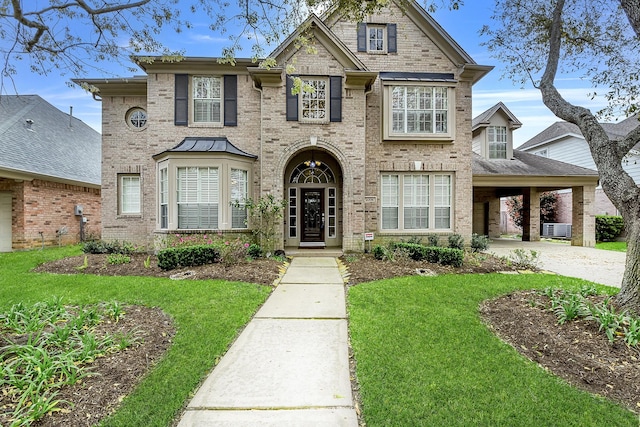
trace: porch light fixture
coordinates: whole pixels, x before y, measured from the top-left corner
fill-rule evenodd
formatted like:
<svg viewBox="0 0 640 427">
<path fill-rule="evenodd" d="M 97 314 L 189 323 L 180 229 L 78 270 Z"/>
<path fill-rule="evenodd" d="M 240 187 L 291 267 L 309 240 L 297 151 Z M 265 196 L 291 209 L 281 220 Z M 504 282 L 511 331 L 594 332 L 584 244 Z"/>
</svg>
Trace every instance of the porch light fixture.
<svg viewBox="0 0 640 427">
<path fill-rule="evenodd" d="M 313 169 L 322 164 L 320 161 L 316 161 L 314 157 L 314 152 L 312 151 L 311 159 L 303 162 L 306 166 L 311 168 Z"/>
</svg>

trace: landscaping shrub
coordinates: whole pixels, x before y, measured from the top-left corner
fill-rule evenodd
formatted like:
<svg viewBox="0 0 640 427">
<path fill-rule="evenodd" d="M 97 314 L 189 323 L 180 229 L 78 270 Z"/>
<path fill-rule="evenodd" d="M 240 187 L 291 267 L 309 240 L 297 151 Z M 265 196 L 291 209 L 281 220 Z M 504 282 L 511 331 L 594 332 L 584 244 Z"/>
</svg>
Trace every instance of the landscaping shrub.
<svg viewBox="0 0 640 427">
<path fill-rule="evenodd" d="M 439 235 L 437 234 L 428 234 L 427 236 L 428 246 L 435 247 L 439 246 Z"/>
<path fill-rule="evenodd" d="M 488 236 L 484 235 L 479 235 L 473 232 L 471 240 L 471 248 L 472 252 L 479 252 L 487 250 L 489 246 L 489 240 Z"/>
<path fill-rule="evenodd" d="M 260 245 L 254 243 L 249 246 L 247 250 L 247 255 L 252 258 L 255 259 L 260 258 L 263 254 L 263 252 L 260 246 Z"/>
<path fill-rule="evenodd" d="M 464 249 L 464 238 L 459 234 L 453 234 L 448 237 L 449 248 L 460 249 L 460 250 Z"/>
<path fill-rule="evenodd" d="M 454 248 L 439 248 L 439 263 L 443 265 L 450 265 L 454 267 L 461 267 L 463 263 L 464 255 L 464 251 L 460 249 Z"/>
<path fill-rule="evenodd" d="M 84 253 L 97 254 L 111 254 L 130 255 L 136 252 L 136 247 L 131 243 L 124 241 L 120 242 L 116 240 L 110 242 L 99 240 L 95 240 L 91 241 L 84 242 L 82 249 Z"/>
<path fill-rule="evenodd" d="M 453 248 L 433 247 L 410 243 L 405 243 L 401 242 L 392 244 L 394 250 L 405 250 L 410 258 L 416 261 L 421 261 L 425 260 L 430 263 L 438 263 L 444 265 L 451 265 L 455 267 L 459 267 L 463 265 L 464 253 L 463 249 Z"/>
<path fill-rule="evenodd" d="M 217 248 L 210 245 L 198 245 L 193 246 L 170 248 L 165 249 L 158 252 L 158 266 L 164 270 L 169 270 L 181 267 L 188 267 L 214 263 L 220 260 L 220 253 Z"/>
<path fill-rule="evenodd" d="M 624 228 L 624 222 L 621 216 L 600 215 L 596 215 L 596 239 L 598 242 L 609 241 L 614 241 L 622 232 Z"/>
</svg>

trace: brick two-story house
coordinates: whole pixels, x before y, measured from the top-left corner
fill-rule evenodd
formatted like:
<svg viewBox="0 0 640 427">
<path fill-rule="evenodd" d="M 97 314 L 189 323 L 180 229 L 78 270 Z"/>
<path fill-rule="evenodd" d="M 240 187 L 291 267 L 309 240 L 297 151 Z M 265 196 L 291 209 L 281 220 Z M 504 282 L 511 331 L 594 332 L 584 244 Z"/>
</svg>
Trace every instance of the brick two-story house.
<svg viewBox="0 0 640 427">
<path fill-rule="evenodd" d="M 270 193 L 288 202 L 277 247 L 336 247 L 345 250 L 363 250 L 365 233 L 373 232 L 377 241 L 419 235 L 460 233 L 468 242 L 473 228 L 472 125 L 472 85 L 493 68 L 477 64 L 417 3 L 403 3 L 403 9 L 394 2 L 362 23 L 346 21 L 337 8 L 319 18 L 313 15 L 272 53 L 278 65 L 267 70 L 248 60 L 238 59 L 234 66 L 219 63 L 216 58 L 187 57 L 175 63 L 158 57 L 139 61 L 145 77 L 106 79 L 78 79 L 75 83 L 91 85 L 103 104 L 102 234 L 105 239 L 123 239 L 151 245 L 154 239 L 170 233 L 221 231 L 227 233 L 247 231 L 247 210 L 231 206 L 231 202 Z M 293 77 L 300 77 L 310 91 L 293 94 Z M 295 42 L 301 33 L 310 37 L 315 53 Z M 284 72 L 288 64 L 296 67 L 293 75 Z"/>
</svg>

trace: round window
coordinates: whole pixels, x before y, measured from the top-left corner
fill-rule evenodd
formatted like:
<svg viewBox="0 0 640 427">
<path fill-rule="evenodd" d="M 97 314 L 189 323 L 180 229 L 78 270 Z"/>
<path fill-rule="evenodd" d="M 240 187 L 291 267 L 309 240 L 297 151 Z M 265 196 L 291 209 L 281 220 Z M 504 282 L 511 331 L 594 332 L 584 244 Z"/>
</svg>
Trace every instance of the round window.
<svg viewBox="0 0 640 427">
<path fill-rule="evenodd" d="M 132 108 L 127 114 L 127 124 L 131 127 L 135 129 L 142 129 L 146 127 L 147 121 L 147 114 L 145 110 L 141 108 Z"/>
</svg>

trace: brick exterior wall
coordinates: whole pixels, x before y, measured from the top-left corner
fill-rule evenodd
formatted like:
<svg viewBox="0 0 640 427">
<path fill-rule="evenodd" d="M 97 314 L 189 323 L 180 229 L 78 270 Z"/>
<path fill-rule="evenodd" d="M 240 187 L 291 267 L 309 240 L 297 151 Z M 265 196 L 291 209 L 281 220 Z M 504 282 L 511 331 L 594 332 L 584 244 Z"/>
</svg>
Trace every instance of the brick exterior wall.
<svg viewBox="0 0 640 427">
<path fill-rule="evenodd" d="M 101 194 L 99 189 L 41 180 L 23 181 L 17 182 L 13 180 L 0 178 L 0 191 L 12 191 L 12 249 L 27 249 L 54 245 L 76 243 L 80 241 L 80 217 L 73 214 L 76 205 L 83 205 L 84 216 L 88 219 L 85 228 L 85 235 L 100 238 L 101 228 Z"/>
<path fill-rule="evenodd" d="M 363 89 L 342 89 L 342 121 L 318 124 L 287 121 L 285 75 L 280 86 L 265 85 L 258 91 L 246 68 L 224 69 L 212 58 L 208 73 L 238 75 L 237 88 L 238 126 L 174 126 L 174 73 L 206 74 L 204 66 L 197 70 L 181 70 L 179 62 L 171 71 L 154 72 L 149 67 L 146 96 L 103 96 L 102 234 L 105 239 L 120 239 L 151 246 L 158 232 L 157 167 L 153 156 L 172 148 L 186 137 L 225 137 L 241 150 L 259 156 L 253 165 L 250 195 L 255 198 L 270 192 L 278 198 L 285 198 L 286 179 L 295 161 L 314 150 L 335 164 L 338 191 L 339 231 L 342 249 L 360 251 L 364 249 L 363 234 L 374 230 L 378 239 L 407 237 L 406 233 L 380 233 L 380 173 L 415 171 L 415 161 L 421 161 L 419 171 L 452 173 L 452 229 L 443 234 L 459 233 L 469 242 L 472 228 L 471 115 L 471 82 L 460 77 L 460 70 L 413 21 L 392 3 L 392 9 L 372 18 L 372 22 L 397 24 L 398 53 L 379 55 L 357 52 L 356 24 L 337 20 L 327 24 L 340 40 L 371 71 L 450 73 L 457 79 L 453 111 L 456 117 L 448 122 L 455 126 L 455 138 L 452 142 L 383 141 L 381 124 L 383 86 L 378 78 L 368 94 Z M 309 54 L 303 49 L 294 52 L 284 51 L 278 59 L 279 64 L 293 63 L 299 75 L 345 76 L 345 66 L 320 43 L 314 43 L 318 53 Z M 140 173 L 142 191 L 140 215 L 118 215 L 118 173 Z M 125 124 L 126 111 L 134 107 L 146 108 L 149 121 L 145 130 L 136 132 Z M 287 246 L 283 224 L 278 247 Z M 318 141 L 311 146 L 311 136 Z"/>
</svg>

